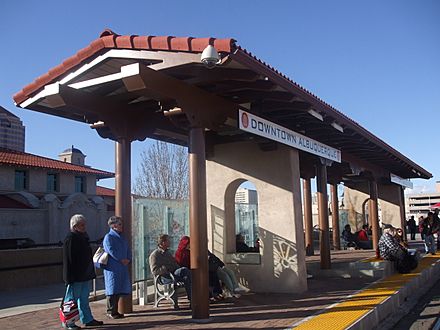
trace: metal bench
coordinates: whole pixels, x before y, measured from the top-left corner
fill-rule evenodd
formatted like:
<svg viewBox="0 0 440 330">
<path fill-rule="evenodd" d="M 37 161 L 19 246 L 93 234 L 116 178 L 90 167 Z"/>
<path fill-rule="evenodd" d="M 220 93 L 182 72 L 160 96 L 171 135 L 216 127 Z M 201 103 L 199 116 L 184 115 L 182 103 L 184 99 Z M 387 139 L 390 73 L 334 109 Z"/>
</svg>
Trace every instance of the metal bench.
<svg viewBox="0 0 440 330">
<path fill-rule="evenodd" d="M 154 291 L 155 291 L 154 295 L 155 299 L 154 306 L 155 308 L 159 307 L 159 303 L 164 300 L 168 300 L 173 303 L 174 308 L 178 310 L 178 299 L 176 290 L 181 287 L 184 287 L 184 283 L 175 280 L 174 275 L 170 273 L 166 275 L 158 275 L 154 277 Z"/>
</svg>

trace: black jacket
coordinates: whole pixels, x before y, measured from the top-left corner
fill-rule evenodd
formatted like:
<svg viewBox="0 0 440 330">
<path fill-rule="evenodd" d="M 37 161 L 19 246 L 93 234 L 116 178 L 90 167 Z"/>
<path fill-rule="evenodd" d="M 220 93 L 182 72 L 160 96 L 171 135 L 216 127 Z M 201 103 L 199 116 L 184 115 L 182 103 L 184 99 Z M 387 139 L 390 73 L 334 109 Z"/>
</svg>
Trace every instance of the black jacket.
<svg viewBox="0 0 440 330">
<path fill-rule="evenodd" d="M 92 251 L 87 234 L 76 232 L 70 232 L 66 237 L 63 244 L 63 279 L 66 284 L 70 284 L 76 282 L 88 281 L 96 277 L 92 256 Z"/>
</svg>

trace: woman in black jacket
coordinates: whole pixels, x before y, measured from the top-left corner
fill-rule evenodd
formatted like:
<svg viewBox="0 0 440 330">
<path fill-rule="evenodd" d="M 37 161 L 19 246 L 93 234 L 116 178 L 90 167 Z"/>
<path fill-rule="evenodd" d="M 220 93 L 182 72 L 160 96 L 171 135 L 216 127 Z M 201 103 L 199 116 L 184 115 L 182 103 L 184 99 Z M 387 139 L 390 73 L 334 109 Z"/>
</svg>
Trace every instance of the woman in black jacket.
<svg viewBox="0 0 440 330">
<path fill-rule="evenodd" d="M 64 281 L 67 286 L 64 301 L 74 300 L 77 304 L 79 309 L 81 322 L 87 327 L 101 326 L 104 322 L 95 320 L 92 315 L 89 304 L 89 281 L 96 277 L 93 263 L 92 250 L 89 243 L 89 238 L 86 231 L 86 220 L 84 216 L 80 214 L 75 214 L 70 220 L 70 230 L 65 239 L 63 245 L 63 277 Z M 78 329 L 79 327 L 74 323 L 63 324 L 63 327 L 70 329 Z"/>
</svg>

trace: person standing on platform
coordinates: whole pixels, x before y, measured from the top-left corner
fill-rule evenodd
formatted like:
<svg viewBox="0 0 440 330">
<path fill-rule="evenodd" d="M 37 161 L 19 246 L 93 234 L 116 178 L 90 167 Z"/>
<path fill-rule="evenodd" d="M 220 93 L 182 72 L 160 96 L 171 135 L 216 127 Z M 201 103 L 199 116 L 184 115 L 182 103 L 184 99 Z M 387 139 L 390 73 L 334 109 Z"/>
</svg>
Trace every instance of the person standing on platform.
<svg viewBox="0 0 440 330">
<path fill-rule="evenodd" d="M 410 233 L 410 238 L 411 240 L 415 240 L 416 233 L 417 227 L 416 222 L 414 218 L 414 216 L 411 216 L 409 220 L 407 222 L 408 229 Z"/>
<path fill-rule="evenodd" d="M 103 322 L 95 320 L 92 314 L 89 304 L 89 281 L 97 277 L 96 276 L 93 262 L 92 251 L 89 242 L 89 237 L 86 231 L 86 220 L 84 216 L 80 214 L 74 214 L 70 220 L 70 231 L 66 237 L 63 244 L 63 277 L 64 281 L 67 286 L 64 301 L 74 300 L 78 306 L 80 317 L 80 321 L 87 327 L 94 327 L 103 325 Z M 63 327 L 69 329 L 77 329 L 81 328 L 74 323 L 62 324 Z"/>
<path fill-rule="evenodd" d="M 109 232 L 104 236 L 103 246 L 104 250 L 109 254 L 108 263 L 104 268 L 105 290 L 107 298 L 107 317 L 114 319 L 124 318 L 124 315 L 118 312 L 118 303 L 120 298 L 124 295 L 129 295 L 132 290 L 131 277 L 130 279 L 129 268 L 132 258 L 132 254 L 127 241 L 122 235 L 123 229 L 123 222 L 121 217 L 113 216 L 108 219 L 108 224 L 110 228 Z"/>
</svg>

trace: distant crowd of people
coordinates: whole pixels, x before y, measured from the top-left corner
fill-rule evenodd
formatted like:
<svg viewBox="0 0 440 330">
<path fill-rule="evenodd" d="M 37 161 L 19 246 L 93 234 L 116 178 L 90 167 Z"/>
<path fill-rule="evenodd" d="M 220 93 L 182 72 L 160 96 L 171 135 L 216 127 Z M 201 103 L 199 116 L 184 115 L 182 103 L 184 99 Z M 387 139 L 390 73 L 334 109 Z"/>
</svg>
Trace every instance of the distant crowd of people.
<svg viewBox="0 0 440 330">
<path fill-rule="evenodd" d="M 378 255 L 384 259 L 395 262 L 395 267 L 399 272 L 404 273 L 409 272 L 417 266 L 417 261 L 416 250 L 412 249 L 408 249 L 408 243 L 404 229 L 400 228 L 396 228 L 389 224 L 383 224 L 382 233 L 378 243 Z M 439 209 L 436 209 L 432 212 L 428 212 L 426 217 L 421 216 L 416 223 L 413 215 L 406 222 L 407 232 L 410 236 L 410 240 L 415 240 L 418 232 L 424 243 L 425 253 L 435 255 L 436 251 L 440 249 L 440 226 Z M 342 232 L 341 237 L 344 247 L 356 249 L 372 249 L 371 230 L 367 225 L 363 225 L 360 231 L 353 233 L 350 225 L 347 224 Z"/>
<path fill-rule="evenodd" d="M 77 304 L 81 323 L 86 327 L 102 326 L 105 322 L 96 320 L 93 316 L 89 304 L 89 281 L 96 278 L 95 267 L 103 268 L 105 284 L 105 292 L 107 300 L 107 317 L 113 319 L 124 318 L 124 314 L 118 312 L 119 300 L 125 295 L 130 295 L 132 288 L 129 267 L 132 261 L 132 254 L 128 243 L 123 236 L 123 221 L 121 217 L 113 216 L 108 219 L 109 232 L 103 238 L 102 247 L 108 257 L 105 265 L 93 263 L 93 255 L 86 229 L 86 218 L 79 213 L 70 218 L 70 231 L 63 242 L 63 276 L 66 286 L 63 302 L 73 301 Z M 162 283 L 174 285 L 181 282 L 185 288 L 188 300 L 191 302 L 192 281 L 190 268 L 191 264 L 190 251 L 190 237 L 183 236 L 174 255 L 170 251 L 171 242 L 168 234 L 159 235 L 157 247 L 149 256 L 149 262 L 152 275 L 161 278 Z M 211 302 L 223 299 L 227 297 L 239 298 L 242 293 L 250 291 L 239 283 L 233 270 L 227 267 L 223 261 L 209 250 L 208 252 L 208 273 L 209 293 Z M 259 240 L 255 242 L 255 247 L 251 247 L 246 244 L 243 235 L 236 234 L 236 253 L 259 252 Z M 61 326 L 66 329 L 77 329 L 81 328 L 73 321 L 64 321 Z M 175 309 L 179 309 L 177 294 L 175 293 L 172 298 Z"/>
<path fill-rule="evenodd" d="M 415 239 L 416 232 L 417 228 L 420 234 L 425 246 L 425 252 L 428 253 L 435 254 L 437 249 L 440 249 L 440 226 L 439 209 L 435 209 L 434 212 L 428 212 L 426 217 L 421 216 L 418 220 L 418 224 L 419 225 L 415 226 L 415 221 L 413 216 L 407 221 L 408 228 L 411 234 L 411 239 Z"/>
</svg>

